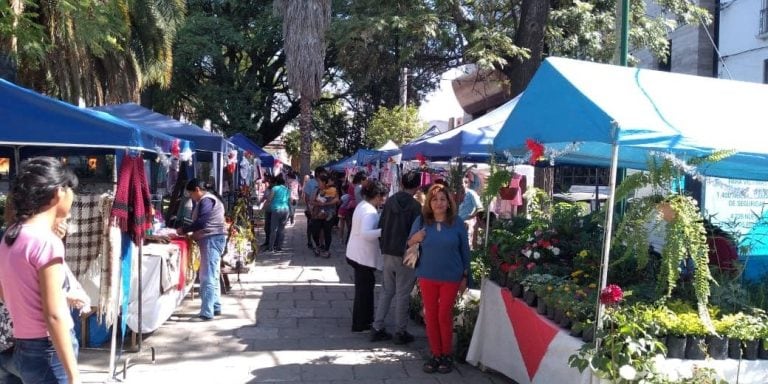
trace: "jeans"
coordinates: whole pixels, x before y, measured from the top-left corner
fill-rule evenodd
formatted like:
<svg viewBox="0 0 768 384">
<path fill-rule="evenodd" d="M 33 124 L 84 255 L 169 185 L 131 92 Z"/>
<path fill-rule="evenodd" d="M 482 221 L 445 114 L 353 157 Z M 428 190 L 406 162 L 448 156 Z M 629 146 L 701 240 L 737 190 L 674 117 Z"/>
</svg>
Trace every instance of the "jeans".
<svg viewBox="0 0 768 384">
<path fill-rule="evenodd" d="M 20 375 L 21 379 L 24 383 L 45 384 L 68 384 L 68 379 L 64 367 L 59 359 L 52 342 L 49 338 L 40 338 L 36 339 L 17 339 L 15 345 L 13 357 L 15 361 L 15 365 Z M 72 348 L 77 358 L 79 346 L 77 339 L 73 330 L 71 332 Z"/>
<path fill-rule="evenodd" d="M 264 215 L 265 213 L 265 224 L 264 228 L 265 236 L 265 242 L 262 244 L 268 247 L 269 247 L 271 243 L 270 238 L 271 240 L 271 216 L 272 212 L 271 209 L 269 210 L 265 210 Z"/>
<path fill-rule="evenodd" d="M 270 238 L 273 243 L 267 245 L 268 248 L 277 249 L 281 249 L 283 244 L 284 238 L 285 227 L 289 216 L 289 210 L 279 209 L 277 210 L 273 210 L 271 216 L 271 228 L 270 230 L 271 234 Z"/>
<path fill-rule="evenodd" d="M 200 317 L 209 319 L 213 318 L 215 312 L 220 312 L 221 308 L 220 299 L 221 294 L 220 285 L 220 266 L 221 256 L 225 246 L 226 240 L 226 234 L 209 236 L 198 240 L 201 256 L 201 260 L 199 273 L 201 302 Z"/>
<path fill-rule="evenodd" d="M 391 303 L 394 297 L 395 323 L 395 332 L 402 332 L 406 331 L 408 322 L 408 312 L 410 304 L 410 296 L 416 281 L 415 270 L 402 265 L 403 257 L 383 254 L 383 264 L 382 283 L 383 289 L 380 296 L 373 325 L 375 329 L 380 330 L 384 328 L 384 322 L 389 311 Z"/>
<path fill-rule="evenodd" d="M 14 352 L 14 348 L 9 348 L 9 349 L 0 353 L 0 384 L 22 384 L 17 367 L 15 363 L 15 359 L 13 358 Z"/>
<path fill-rule="evenodd" d="M 348 258 L 347 263 L 354 268 L 354 279 L 355 293 L 353 302 L 352 321 L 352 331 L 355 332 L 368 330 L 373 322 L 374 308 L 375 268 L 360 264 Z"/>
<path fill-rule="evenodd" d="M 418 281 L 423 301 L 426 332 L 429 346 L 433 356 L 448 356 L 452 355 L 453 320 L 453 310 L 459 288 L 460 282 L 456 282 L 440 281 L 422 278 L 420 277 Z"/>
</svg>

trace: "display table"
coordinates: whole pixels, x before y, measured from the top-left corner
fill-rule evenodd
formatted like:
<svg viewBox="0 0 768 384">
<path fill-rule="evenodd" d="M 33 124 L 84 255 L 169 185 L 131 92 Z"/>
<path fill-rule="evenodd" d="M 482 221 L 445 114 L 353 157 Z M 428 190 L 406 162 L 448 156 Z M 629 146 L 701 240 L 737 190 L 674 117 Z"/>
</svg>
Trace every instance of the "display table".
<svg viewBox="0 0 768 384">
<path fill-rule="evenodd" d="M 492 281 L 485 279 L 482 284 L 480 311 L 475 327 L 467 356 L 467 362 L 474 365 L 482 364 L 511 378 L 520 384 L 533 383 L 601 383 L 588 370 L 582 373 L 568 366 L 568 358 L 578 350 L 583 343 L 580 339 L 575 338 L 547 319 L 537 314 L 534 308 L 529 307 L 523 301 L 513 297 L 509 290 L 500 287 Z M 739 383 L 768 383 L 768 361 L 764 360 L 743 361 L 733 360 L 690 360 L 666 359 L 660 369 L 664 372 L 675 371 L 678 375 L 689 376 L 695 366 L 704 366 L 713 368 L 731 383 L 736 383 L 737 374 Z"/>
<path fill-rule="evenodd" d="M 193 280 L 182 280 L 187 267 L 186 262 L 182 257 L 180 245 L 173 243 L 166 244 L 148 244 L 143 246 L 142 273 L 142 326 L 141 333 L 148 333 L 156 330 L 171 316 L 191 288 Z M 132 273 L 131 293 L 126 323 L 133 332 L 138 332 L 138 273 Z M 138 267 L 135 262 L 134 268 Z"/>
</svg>

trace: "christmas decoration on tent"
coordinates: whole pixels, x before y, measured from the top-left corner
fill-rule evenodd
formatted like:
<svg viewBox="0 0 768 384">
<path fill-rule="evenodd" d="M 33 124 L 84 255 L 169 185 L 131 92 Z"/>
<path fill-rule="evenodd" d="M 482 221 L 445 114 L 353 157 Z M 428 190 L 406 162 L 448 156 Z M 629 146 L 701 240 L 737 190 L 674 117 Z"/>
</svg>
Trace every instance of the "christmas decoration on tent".
<svg viewBox="0 0 768 384">
<path fill-rule="evenodd" d="M 192 160 L 193 153 L 190 147 L 188 142 L 185 142 L 184 147 L 183 149 L 179 155 L 179 160 L 184 161 L 191 162 Z"/>
<path fill-rule="evenodd" d="M 426 157 L 422 154 L 421 153 L 417 153 L 416 156 L 416 158 L 419 162 L 420 166 L 425 166 L 427 161 Z"/>
<path fill-rule="evenodd" d="M 540 143 L 532 139 L 526 139 L 526 147 L 531 153 L 529 162 L 533 165 L 539 160 L 543 157 L 545 150 L 545 146 Z"/>
<path fill-rule="evenodd" d="M 171 149 L 171 155 L 176 158 L 179 158 L 180 156 L 180 140 L 176 139 L 172 142 Z"/>
<path fill-rule="evenodd" d="M 228 154 L 228 159 L 226 167 L 227 172 L 231 174 L 235 172 L 237 165 L 237 150 L 230 150 Z"/>
<path fill-rule="evenodd" d="M 155 151 L 157 155 L 156 160 L 157 164 L 158 163 L 167 170 L 170 166 L 171 164 L 171 160 L 166 154 L 159 146 L 155 146 Z"/>
</svg>

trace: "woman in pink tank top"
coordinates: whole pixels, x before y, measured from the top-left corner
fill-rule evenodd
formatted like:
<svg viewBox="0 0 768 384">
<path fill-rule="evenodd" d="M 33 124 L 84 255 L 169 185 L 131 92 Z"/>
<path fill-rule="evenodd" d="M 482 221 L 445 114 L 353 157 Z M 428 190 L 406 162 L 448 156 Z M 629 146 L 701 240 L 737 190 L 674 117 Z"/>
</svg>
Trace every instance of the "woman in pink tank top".
<svg viewBox="0 0 768 384">
<path fill-rule="evenodd" d="M 13 183 L 11 191 L 12 204 L 16 212 L 14 223 L 9 227 L 0 243 L 0 292 L 13 320 L 13 330 L 16 340 L 13 358 L 20 369 L 19 375 L 24 383 L 80 383 L 77 361 L 77 342 L 73 334 L 73 321 L 68 308 L 63 287 L 65 283 L 64 247 L 60 237 L 53 231 L 57 223 L 68 216 L 74 197 L 73 189 L 77 186 L 77 177 L 58 160 L 50 157 L 35 157 L 22 162 L 20 171 Z"/>
</svg>

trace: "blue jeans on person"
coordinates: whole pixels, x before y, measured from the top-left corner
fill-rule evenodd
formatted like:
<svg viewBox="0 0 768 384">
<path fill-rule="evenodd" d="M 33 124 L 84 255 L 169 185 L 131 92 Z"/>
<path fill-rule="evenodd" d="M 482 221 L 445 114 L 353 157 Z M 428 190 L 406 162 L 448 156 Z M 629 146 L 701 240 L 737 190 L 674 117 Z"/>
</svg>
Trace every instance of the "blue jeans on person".
<svg viewBox="0 0 768 384">
<path fill-rule="evenodd" d="M 226 241 L 226 235 L 222 234 L 205 237 L 197 241 L 200 249 L 201 259 L 199 272 L 201 304 L 199 316 L 206 319 L 212 319 L 215 313 L 220 313 L 221 309 L 220 298 L 221 294 L 220 281 L 220 268 L 221 256 L 225 247 Z"/>
<path fill-rule="evenodd" d="M 289 217 L 290 211 L 285 209 L 274 209 L 271 214 L 271 238 L 272 243 L 267 246 L 273 250 L 281 250 L 284 240 L 284 234 L 286 225 Z"/>
<path fill-rule="evenodd" d="M 58 356 L 52 342 L 49 338 L 38 338 L 36 339 L 17 339 L 15 342 L 13 360 L 22 382 L 26 383 L 45 384 L 68 384 L 68 379 L 65 369 Z M 71 333 L 72 347 L 77 359 L 79 346 L 73 329 Z"/>
<path fill-rule="evenodd" d="M 19 373 L 15 363 L 15 359 L 13 357 L 14 352 L 14 348 L 12 347 L 7 350 L 0 352 L 0 384 L 23 384 L 19 377 Z"/>
</svg>

